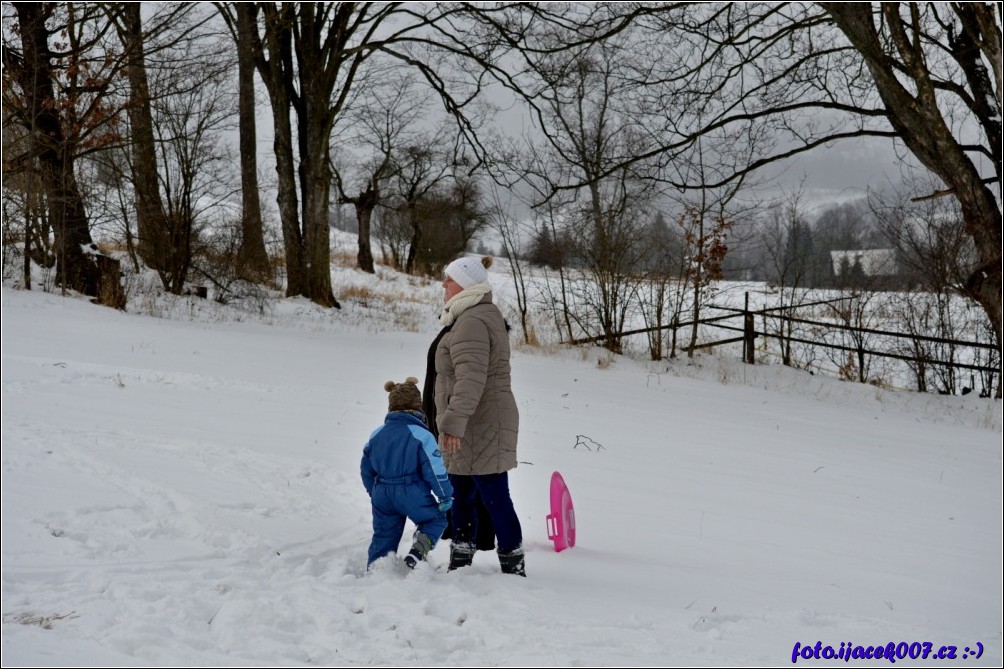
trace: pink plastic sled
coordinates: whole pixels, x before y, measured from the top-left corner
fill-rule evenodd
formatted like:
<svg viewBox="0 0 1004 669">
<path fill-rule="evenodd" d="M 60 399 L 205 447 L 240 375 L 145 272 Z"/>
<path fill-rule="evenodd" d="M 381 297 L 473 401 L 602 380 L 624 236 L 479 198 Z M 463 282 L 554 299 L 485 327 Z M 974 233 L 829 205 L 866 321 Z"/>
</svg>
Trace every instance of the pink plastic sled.
<svg viewBox="0 0 1004 669">
<path fill-rule="evenodd" d="M 561 475 L 556 470 L 552 475 L 550 485 L 550 498 L 551 514 L 546 517 L 549 538 L 554 542 L 554 551 L 559 552 L 575 545 L 575 535 L 576 537 L 574 511 L 570 493 Z"/>
</svg>

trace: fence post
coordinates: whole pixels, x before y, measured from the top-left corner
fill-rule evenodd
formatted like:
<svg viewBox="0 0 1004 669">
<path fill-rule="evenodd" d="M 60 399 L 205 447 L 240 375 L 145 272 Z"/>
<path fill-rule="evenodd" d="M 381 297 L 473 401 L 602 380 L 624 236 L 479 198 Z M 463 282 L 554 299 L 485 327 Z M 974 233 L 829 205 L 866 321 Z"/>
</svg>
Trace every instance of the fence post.
<svg viewBox="0 0 1004 669">
<path fill-rule="evenodd" d="M 749 310 L 749 292 L 745 292 L 745 301 L 743 314 L 744 328 L 744 340 L 743 344 L 744 350 L 744 362 L 748 364 L 754 364 L 754 342 L 755 334 L 753 314 Z"/>
</svg>

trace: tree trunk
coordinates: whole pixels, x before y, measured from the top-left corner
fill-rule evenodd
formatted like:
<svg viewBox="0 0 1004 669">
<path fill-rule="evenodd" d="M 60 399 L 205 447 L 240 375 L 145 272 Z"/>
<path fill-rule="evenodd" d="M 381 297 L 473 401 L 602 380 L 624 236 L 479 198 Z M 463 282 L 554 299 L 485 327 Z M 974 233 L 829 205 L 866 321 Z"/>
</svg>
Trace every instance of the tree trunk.
<svg viewBox="0 0 1004 669">
<path fill-rule="evenodd" d="M 701 210 L 698 214 L 696 245 L 697 243 L 696 256 L 697 260 L 694 264 L 694 291 L 692 321 L 690 341 L 688 352 L 688 358 L 693 358 L 698 336 L 700 317 L 703 284 L 705 280 L 704 272 L 705 242 L 704 230 L 706 206 L 703 200 L 703 190 Z"/>
<path fill-rule="evenodd" d="M 303 235 L 306 265 L 307 289 L 304 295 L 321 306 L 341 308 L 332 291 L 330 269 L 329 200 L 332 177 L 329 165 L 330 114 L 326 97 L 321 97 L 309 82 L 305 82 L 301 97 L 302 110 L 298 118 L 298 124 L 300 141 L 299 170 L 303 207 Z M 302 61 L 303 48 L 301 48 L 301 69 L 307 64 Z"/>
<path fill-rule="evenodd" d="M 327 135 L 326 128 L 307 128 L 311 140 L 307 155 L 300 156 L 304 219 L 303 223 L 308 291 L 305 295 L 313 301 L 323 306 L 341 308 L 332 291 L 330 266 L 329 224 L 328 220 L 330 187 L 332 178 L 328 164 Z M 322 143 L 325 149 L 319 148 Z"/>
<path fill-rule="evenodd" d="M 31 133 L 32 148 L 39 161 L 42 186 L 46 195 L 49 220 L 54 235 L 57 264 L 57 281 L 63 286 L 90 296 L 98 296 L 99 272 L 90 254 L 94 248 L 86 214 L 73 171 L 72 152 L 66 142 L 57 112 L 59 107 L 54 97 L 54 86 L 48 42 L 49 33 L 45 25 L 46 7 L 40 3 L 16 3 L 25 66 L 14 73 L 27 98 L 27 108 L 32 110 Z"/>
<path fill-rule="evenodd" d="M 91 255 L 96 249 L 89 231 L 89 224 L 73 171 L 73 160 L 66 156 L 52 160 L 44 171 L 48 173 L 47 179 L 50 183 L 48 196 L 50 215 L 53 227 L 57 252 L 57 280 L 60 284 L 90 296 L 98 296 L 99 274 Z"/>
<path fill-rule="evenodd" d="M 119 260 L 99 253 L 95 258 L 100 277 L 99 282 L 99 299 L 102 304 L 118 309 L 124 310 L 126 306 L 126 296 L 122 286 L 121 279 L 122 274 Z"/>
<path fill-rule="evenodd" d="M 411 275 L 413 272 L 419 244 L 421 243 L 421 230 L 417 215 L 415 211 L 414 205 L 409 205 L 409 219 L 412 229 L 412 237 L 410 243 L 405 265 L 405 273 Z"/>
<path fill-rule="evenodd" d="M 299 76 L 299 95 L 296 106 L 299 135 L 299 170 L 303 217 L 303 235 L 307 282 L 305 296 L 322 306 L 341 308 L 332 291 L 330 270 L 329 197 L 333 177 L 329 164 L 329 143 L 333 116 L 328 58 L 338 61 L 340 44 L 330 44 L 326 38 L 322 45 L 322 19 L 316 15 L 317 5 L 304 3 L 299 6 L 298 37 L 295 51 Z M 329 26 L 326 30 L 336 33 L 335 26 Z"/>
<path fill-rule="evenodd" d="M 268 91 L 273 115 L 274 132 L 273 147 L 276 161 L 277 183 L 277 200 L 283 237 L 287 280 L 286 297 L 306 295 L 307 279 L 304 258 L 303 242 L 300 230 L 292 142 L 292 129 L 290 115 L 291 101 L 287 85 L 291 86 L 292 70 L 292 33 L 293 7 L 287 4 L 278 10 L 270 3 L 262 3 L 262 7 L 265 14 L 265 46 L 256 40 L 256 64 Z M 270 57 L 265 59 L 265 49 Z"/>
<path fill-rule="evenodd" d="M 121 3 L 123 24 L 120 30 L 123 44 L 129 53 L 127 71 L 130 88 L 131 101 L 128 107 L 131 138 L 133 185 L 136 197 L 138 240 L 138 253 L 147 265 L 154 269 L 164 269 L 169 251 L 168 227 L 160 194 L 148 80 L 146 74 L 140 3 Z"/>
<path fill-rule="evenodd" d="M 241 162 L 242 205 L 241 231 L 242 235 L 239 253 L 239 261 L 244 271 L 253 279 L 261 279 L 270 276 L 270 266 L 264 240 L 257 174 L 257 151 L 254 88 L 255 54 L 252 31 L 256 32 L 257 11 L 253 3 L 236 3 L 235 8 L 237 19 L 238 74 L 239 88 L 239 138 Z"/>
<path fill-rule="evenodd" d="M 24 286 L 25 290 L 31 290 L 32 284 L 31 262 L 32 252 L 31 240 L 32 242 L 31 222 L 29 219 L 25 226 L 24 249 L 22 272 Z"/>
<path fill-rule="evenodd" d="M 287 280 L 286 297 L 305 295 L 307 280 L 302 236 L 300 231 L 292 143 L 292 132 L 288 97 L 282 94 L 271 98 L 275 128 L 273 146 L 276 159 L 276 169 L 278 181 L 277 198 L 283 235 Z M 284 84 L 280 81 L 276 84 L 276 88 L 282 88 Z"/>
<path fill-rule="evenodd" d="M 372 214 L 375 209 L 379 197 L 377 189 L 371 184 L 353 200 L 356 213 L 358 226 L 358 247 L 357 262 L 359 268 L 371 274 L 375 273 L 374 261 L 371 249 L 371 224 Z"/>
</svg>

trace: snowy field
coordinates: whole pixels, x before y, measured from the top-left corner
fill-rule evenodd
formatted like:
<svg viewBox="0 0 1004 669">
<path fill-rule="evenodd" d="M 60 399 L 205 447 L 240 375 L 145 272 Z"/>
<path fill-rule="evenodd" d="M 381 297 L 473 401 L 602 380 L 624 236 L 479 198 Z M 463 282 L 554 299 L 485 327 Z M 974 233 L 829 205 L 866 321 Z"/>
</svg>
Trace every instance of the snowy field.
<svg viewBox="0 0 1004 669">
<path fill-rule="evenodd" d="M 357 471 L 363 442 L 385 414 L 385 380 L 424 375 L 425 353 L 435 331 L 439 287 L 382 270 L 382 285 L 395 291 L 388 304 L 366 274 L 336 269 L 336 286 L 360 284 L 341 312 L 323 312 L 301 300 L 279 301 L 252 319 L 193 298 L 166 303 L 160 318 L 92 306 L 81 299 L 2 289 L 2 665 L 146 666 L 791 665 L 796 642 L 804 646 L 901 646 L 904 652 L 957 647 L 951 665 L 1002 665 L 1002 405 L 992 400 L 888 391 L 770 366 L 751 367 L 711 356 L 660 364 L 609 357 L 599 349 L 548 352 L 516 347 L 512 371 L 521 415 L 519 466 L 510 477 L 527 544 L 527 579 L 501 575 L 495 554 L 479 553 L 472 568 L 445 573 L 449 546 L 441 543 L 414 573 L 392 562 L 365 573 L 371 510 Z M 548 481 L 554 470 L 563 474 L 576 504 L 578 546 L 556 554 L 547 539 Z M 798 658 L 797 664 L 833 665 L 833 661 Z M 889 661 L 852 659 L 848 664 L 889 665 Z M 931 664 L 907 657 L 896 666 Z M 576 448 L 578 434 L 596 443 Z"/>
</svg>

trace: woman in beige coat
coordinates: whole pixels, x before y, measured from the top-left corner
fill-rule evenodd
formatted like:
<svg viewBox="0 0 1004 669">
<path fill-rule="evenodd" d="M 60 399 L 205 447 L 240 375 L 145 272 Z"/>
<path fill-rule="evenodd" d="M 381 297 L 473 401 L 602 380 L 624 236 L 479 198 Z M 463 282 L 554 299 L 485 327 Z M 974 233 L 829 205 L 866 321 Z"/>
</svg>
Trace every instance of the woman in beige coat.
<svg viewBox="0 0 1004 669">
<path fill-rule="evenodd" d="M 521 527 L 508 488 L 508 471 L 515 468 L 519 417 L 516 402 L 511 390 L 510 357 L 507 327 L 500 311 L 493 303 L 487 271 L 492 259 L 464 257 L 446 266 L 444 284 L 446 303 L 439 321 L 450 329 L 442 336 L 435 353 L 436 380 L 435 385 L 436 420 L 444 457 L 454 490 L 450 571 L 471 564 L 476 549 L 477 521 L 476 499 L 478 494 L 490 513 L 498 542 L 498 555 L 503 572 L 526 576 Z"/>
</svg>

